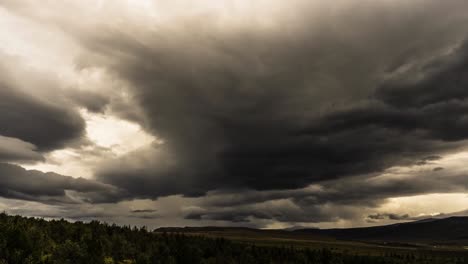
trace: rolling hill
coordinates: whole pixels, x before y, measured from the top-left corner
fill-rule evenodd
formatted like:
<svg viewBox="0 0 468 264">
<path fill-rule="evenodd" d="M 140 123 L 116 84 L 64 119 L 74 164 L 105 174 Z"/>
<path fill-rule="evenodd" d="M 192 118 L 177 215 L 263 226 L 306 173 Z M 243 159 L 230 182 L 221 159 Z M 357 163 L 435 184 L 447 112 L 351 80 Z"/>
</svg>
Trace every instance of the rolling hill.
<svg viewBox="0 0 468 264">
<path fill-rule="evenodd" d="M 301 235 L 306 234 L 325 236 L 330 237 L 340 240 L 376 241 L 383 242 L 398 242 L 413 243 L 436 244 L 459 244 L 468 245 L 468 217 L 451 217 L 440 219 L 426 219 L 413 222 L 396 224 L 383 226 L 359 228 L 341 229 L 304 229 L 293 231 Z"/>
<path fill-rule="evenodd" d="M 401 243 L 416 244 L 439 245 L 468 245 L 468 217 L 450 217 L 441 219 L 426 219 L 412 222 L 381 226 L 359 228 L 337 229 L 309 229 L 287 230 L 267 230 L 246 228 L 228 227 L 196 227 L 174 228 L 159 228 L 155 232 L 169 232 L 199 234 L 239 238 L 257 238 L 266 237 L 276 239 L 288 239 L 322 241 L 355 241 L 375 243 Z"/>
</svg>

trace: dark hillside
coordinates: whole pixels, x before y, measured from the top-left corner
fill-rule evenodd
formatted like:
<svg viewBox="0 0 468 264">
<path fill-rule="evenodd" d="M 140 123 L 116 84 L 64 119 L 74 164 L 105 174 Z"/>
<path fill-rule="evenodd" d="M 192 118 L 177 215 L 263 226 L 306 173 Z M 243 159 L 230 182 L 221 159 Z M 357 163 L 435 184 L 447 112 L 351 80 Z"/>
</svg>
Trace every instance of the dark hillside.
<svg viewBox="0 0 468 264">
<path fill-rule="evenodd" d="M 391 251 L 380 254 L 358 255 L 352 252 L 345 253 L 335 251 L 331 248 L 312 249 L 305 247 L 295 247 L 285 238 L 283 246 L 264 246 L 257 244 L 236 242 L 221 238 L 210 238 L 192 234 L 186 235 L 177 228 L 164 230 L 157 232 L 150 232 L 143 228 L 122 227 L 93 221 L 89 223 L 78 222 L 72 223 L 62 220 L 47 221 L 42 219 L 29 218 L 0 214 L 0 264 L 7 264 L 133 264 L 153 264 L 208 264 L 212 263 L 227 264 L 255 264 L 259 263 L 278 264 L 357 264 L 420 264 L 425 263 L 444 264 L 449 263 L 468 264 L 468 258 L 464 252 L 450 252 L 444 255 L 435 255 L 430 252 L 407 251 L 402 253 Z M 239 232 L 243 235 L 249 235 L 253 233 L 264 234 L 269 232 L 248 229 L 224 228 L 230 232 Z M 287 234 L 301 236 L 301 233 L 290 232 Z M 217 228 L 205 228 L 204 230 L 213 230 Z M 189 228 L 186 230 L 197 230 Z"/>
<path fill-rule="evenodd" d="M 443 219 L 429 219 L 406 223 L 383 226 L 362 228 L 340 229 L 328 229 L 324 230 L 314 229 L 304 229 L 294 231 L 295 233 L 327 236 L 342 240 L 353 240 L 374 241 L 419 243 L 440 244 L 453 244 L 468 245 L 468 217 L 451 217 Z"/>
</svg>

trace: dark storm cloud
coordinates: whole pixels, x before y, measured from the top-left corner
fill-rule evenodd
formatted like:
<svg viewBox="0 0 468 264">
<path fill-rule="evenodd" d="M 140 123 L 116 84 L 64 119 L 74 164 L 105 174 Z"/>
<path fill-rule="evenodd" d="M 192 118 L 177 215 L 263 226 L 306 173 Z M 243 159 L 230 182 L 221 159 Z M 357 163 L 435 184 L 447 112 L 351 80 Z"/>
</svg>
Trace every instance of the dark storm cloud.
<svg viewBox="0 0 468 264">
<path fill-rule="evenodd" d="M 373 214 L 368 216 L 368 219 L 373 220 L 382 220 L 386 219 L 395 220 L 407 220 L 411 219 L 409 215 L 407 214 L 402 215 L 389 213 L 380 213 L 376 214 Z"/>
<path fill-rule="evenodd" d="M 22 161 L 24 162 L 39 161 L 43 161 L 44 159 L 42 155 L 36 151 L 36 146 L 30 143 L 25 142 L 15 138 L 5 137 L 0 135 L 0 162 Z"/>
<path fill-rule="evenodd" d="M 154 198 L 175 194 L 205 198 L 206 202 L 186 215 L 186 219 L 248 223 L 253 219 L 287 222 L 310 222 L 333 221 L 356 217 L 363 208 L 374 208 L 390 197 L 441 192 L 466 191 L 466 176 L 450 170 L 440 170 L 437 164 L 444 156 L 462 149 L 468 138 L 468 74 L 468 27 L 467 2 L 459 0 L 441 1 L 422 1 L 382 3 L 378 1 L 354 2 L 341 11 L 321 10 L 316 14 L 305 5 L 291 17 L 285 16 L 274 20 L 271 27 L 263 27 L 252 22 L 236 26 L 224 25 L 222 18 L 197 17 L 153 27 L 149 25 L 91 26 L 92 30 L 66 19 L 59 26 L 80 42 L 87 51 L 79 61 L 79 67 L 100 67 L 129 87 L 128 97 L 135 107 L 91 94 L 72 94 L 70 99 L 89 110 L 97 112 L 109 109 L 123 117 L 140 123 L 144 129 L 163 141 L 135 151 L 98 168 L 96 179 L 128 191 L 119 199 Z M 395 166 L 417 167 L 425 172 L 405 175 L 384 176 Z M 42 148 L 41 140 L 14 136 Z M 77 129 L 58 129 L 64 133 Z M 16 1 L 9 1 L 13 7 L 19 5 Z M 71 138 L 58 134 L 53 138 Z M 29 13 L 26 7 L 19 13 Z"/>
<path fill-rule="evenodd" d="M 269 220 L 286 223 L 303 222 L 315 223 L 324 222 L 332 222 L 340 220 L 362 219 L 362 212 L 366 210 L 372 212 L 389 198 L 401 196 L 411 196 L 441 192 L 442 193 L 462 193 L 467 191 L 466 174 L 461 174 L 446 172 L 442 175 L 439 171 L 427 170 L 404 175 L 396 173 L 384 176 L 365 176 L 351 177 L 324 182 L 320 185 L 312 186 L 302 189 L 274 191 L 210 192 L 197 207 L 185 215 L 186 219 L 204 221 L 209 220 L 245 223 L 257 227 L 266 227 L 262 221 Z M 382 219 L 401 220 L 410 220 L 415 218 L 393 215 L 381 214 Z M 369 220 L 375 221 L 378 219 L 374 218 Z"/>
<path fill-rule="evenodd" d="M 16 88 L 0 83 L 0 135 L 8 137 L 17 138 L 35 145 L 40 150 L 49 150 L 63 147 L 66 142 L 81 137 L 84 131 L 84 122 L 78 113 L 66 108 L 46 103 L 38 99 L 17 90 Z"/>
<path fill-rule="evenodd" d="M 254 189 L 259 190 L 300 188 L 315 182 L 383 171 L 391 166 L 414 164 L 428 156 L 450 152 L 459 146 L 458 141 L 466 139 L 468 126 L 465 82 L 466 45 L 457 46 L 468 30 L 456 22 L 464 21 L 467 17 L 459 17 L 439 23 L 428 14 L 442 15 L 437 3 L 432 2 L 424 12 L 409 8 L 409 16 L 403 15 L 399 9 L 383 10 L 376 4 L 350 15 L 350 23 L 334 25 L 325 17 L 320 25 L 307 30 L 313 21 L 303 20 L 303 28 L 290 28 L 286 25 L 273 32 L 244 29 L 234 32 L 225 32 L 212 25 L 195 21 L 181 31 L 161 30 L 137 41 L 128 33 L 108 31 L 97 38 L 92 36 L 83 40 L 86 47 L 100 55 L 100 62 L 90 55 L 88 63 L 102 63 L 133 85 L 133 98 L 143 109 L 147 122 L 143 125 L 166 143 L 109 164 L 99 171 L 98 179 L 128 190 L 138 197 L 153 197 L 178 193 L 196 197 L 214 189 Z M 406 80 L 413 70 L 423 78 Z M 453 7 L 462 4 L 458 1 L 453 1 Z M 448 25 L 458 25 L 456 31 Z M 367 23 L 378 20 L 384 23 Z"/>
<path fill-rule="evenodd" d="M 221 221 L 235 223 L 244 223 L 251 227 L 260 228 L 266 228 L 262 221 L 271 221 L 287 223 L 302 222 L 307 223 L 334 222 L 343 219 L 351 219 L 356 217 L 357 207 L 354 212 L 344 211 L 342 207 L 334 207 L 335 212 L 329 211 L 324 212 L 322 206 L 318 206 L 298 209 L 292 209 L 286 206 L 284 207 L 275 207 L 268 211 L 258 211 L 259 209 L 253 207 L 245 210 L 233 208 L 226 211 L 218 211 L 215 209 L 202 213 L 191 213 L 185 216 L 185 219 L 189 220 L 204 221 Z"/>
<path fill-rule="evenodd" d="M 423 108 L 443 102 L 450 102 L 454 100 L 463 101 L 468 97 L 468 93 L 465 88 L 468 83 L 468 76 L 465 74 L 468 68 L 468 42 L 465 41 L 461 46 L 445 55 L 440 61 L 435 61 L 409 72 L 412 77 L 390 81 L 381 87 L 376 94 L 376 97 L 389 104 L 403 109 L 414 108 Z"/>
<path fill-rule="evenodd" d="M 136 214 L 143 213 L 153 213 L 157 212 L 157 210 L 151 209 L 139 209 L 137 210 L 133 210 L 130 212 L 134 213 L 138 213 Z"/>
<path fill-rule="evenodd" d="M 67 203 L 90 202 L 100 202 L 111 201 L 114 197 L 118 195 L 118 191 L 115 187 L 94 181 L 81 178 L 74 178 L 53 173 L 44 173 L 32 170 L 28 171 L 18 166 L 10 164 L 0 163 L 0 194 L 2 197 L 25 200 L 45 202 L 46 203 Z M 68 194 L 67 191 L 74 192 Z"/>
<path fill-rule="evenodd" d="M 432 164 L 437 161 L 441 159 L 442 157 L 434 155 L 432 156 L 430 156 L 422 158 L 421 160 L 416 163 L 416 165 L 420 165 L 421 166 L 429 164 Z"/>
<path fill-rule="evenodd" d="M 215 212 L 201 213 L 191 213 L 186 216 L 185 215 L 185 219 L 196 220 L 208 220 L 223 221 L 227 221 L 236 223 L 245 222 L 249 222 L 249 218 L 266 219 L 272 219 L 275 217 L 267 213 L 250 211 L 243 212 L 239 210 L 230 210 L 230 211 L 214 213 Z M 280 214 L 277 211 L 276 214 Z"/>
<path fill-rule="evenodd" d="M 324 184 L 324 188 L 329 191 L 323 192 L 305 199 L 299 197 L 296 201 L 303 202 L 323 203 L 332 202 L 338 204 L 357 204 L 373 206 L 380 204 L 384 199 L 393 197 L 406 196 L 410 196 L 440 192 L 444 193 L 457 192 L 465 192 L 468 186 L 465 181 L 466 173 L 434 171 L 429 169 L 425 171 L 413 172 L 409 174 L 393 174 L 382 176 L 368 177 L 362 176 L 329 182 Z"/>
<path fill-rule="evenodd" d="M 312 223 L 327 222 L 334 222 L 343 219 L 350 219 L 357 218 L 363 207 L 359 207 L 351 205 L 347 205 L 318 203 L 299 203 L 291 199 L 291 197 L 284 197 L 283 199 L 259 202 L 227 207 L 218 207 L 208 206 L 195 209 L 191 212 L 185 215 L 185 219 L 204 221 L 221 221 L 241 223 L 246 223 L 251 226 L 258 227 L 265 227 L 264 222 L 281 222 L 285 223 L 304 222 Z"/>
<path fill-rule="evenodd" d="M 58 95 L 61 93 L 60 87 L 49 87 L 58 84 L 35 79 L 42 77 L 40 73 L 35 73 L 28 70 L 26 66 L 21 64 L 17 58 L 0 53 L 0 90 L 0 136 L 15 138 L 34 145 L 38 151 L 47 151 L 58 148 L 64 147 L 66 143 L 79 138 L 83 135 L 85 123 L 79 114 L 71 107 L 65 104 Z M 55 100 L 48 94 L 43 91 L 54 91 Z"/>
<path fill-rule="evenodd" d="M 79 106 L 86 108 L 88 111 L 93 112 L 102 113 L 107 105 L 108 105 L 110 100 L 105 96 L 97 92 L 94 92 L 77 89 L 71 89 L 66 92 L 67 94 L 67 98 Z"/>
</svg>

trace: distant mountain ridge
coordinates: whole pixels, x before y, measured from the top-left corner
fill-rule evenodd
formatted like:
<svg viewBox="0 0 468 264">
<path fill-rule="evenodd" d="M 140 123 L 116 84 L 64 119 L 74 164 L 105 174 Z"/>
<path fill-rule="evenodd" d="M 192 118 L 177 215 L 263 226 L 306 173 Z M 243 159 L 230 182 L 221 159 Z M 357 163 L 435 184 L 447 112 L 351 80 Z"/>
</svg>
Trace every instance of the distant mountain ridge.
<svg viewBox="0 0 468 264">
<path fill-rule="evenodd" d="M 413 222 L 395 224 L 391 225 L 371 227 L 340 229 L 304 229 L 293 231 L 300 233 L 307 233 L 327 236 L 342 240 L 384 241 L 401 242 L 455 244 L 468 244 L 468 217 L 451 217 L 440 219 L 426 219 Z"/>
<path fill-rule="evenodd" d="M 342 229 L 309 229 L 287 230 L 267 230 L 239 227 L 199 227 L 171 228 L 160 228 L 154 231 L 159 232 L 203 233 L 222 235 L 231 235 L 237 233 L 242 234 L 271 235 L 286 237 L 292 237 L 304 239 L 349 240 L 354 241 L 377 242 L 421 243 L 422 244 L 447 244 L 468 245 L 468 217 L 464 216 L 458 216 L 439 219 L 431 218 L 411 222 L 380 226 Z"/>
</svg>

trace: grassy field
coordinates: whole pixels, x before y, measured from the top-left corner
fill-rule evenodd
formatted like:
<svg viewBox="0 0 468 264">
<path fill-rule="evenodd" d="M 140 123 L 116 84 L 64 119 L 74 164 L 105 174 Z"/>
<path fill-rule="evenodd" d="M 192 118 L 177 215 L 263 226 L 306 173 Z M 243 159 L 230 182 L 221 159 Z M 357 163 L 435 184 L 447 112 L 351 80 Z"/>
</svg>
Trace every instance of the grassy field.
<svg viewBox="0 0 468 264">
<path fill-rule="evenodd" d="M 369 256 L 383 256 L 395 254 L 400 255 L 411 254 L 423 256 L 448 257 L 458 256 L 468 258 L 468 251 L 466 247 L 461 245 L 436 245 L 409 243 L 395 243 L 339 240 L 329 237 L 296 233 L 279 230 L 271 230 L 227 229 L 225 230 L 184 231 L 183 233 L 187 235 L 199 236 L 215 238 L 222 237 L 240 243 L 252 244 L 259 246 L 284 247 L 306 248 L 313 249 L 327 249 L 336 253 Z"/>
</svg>

